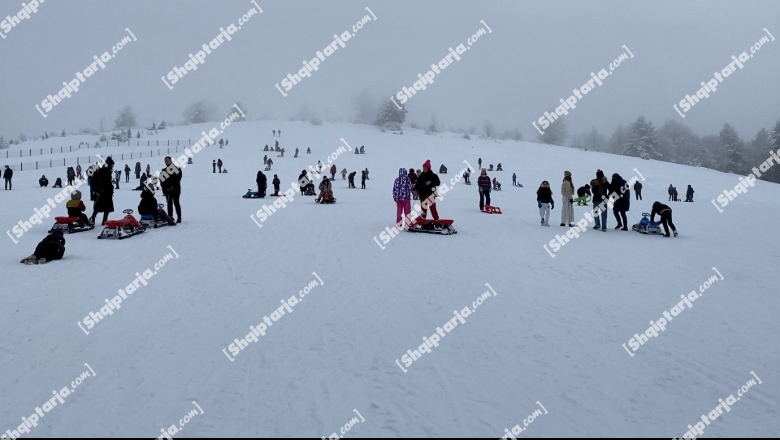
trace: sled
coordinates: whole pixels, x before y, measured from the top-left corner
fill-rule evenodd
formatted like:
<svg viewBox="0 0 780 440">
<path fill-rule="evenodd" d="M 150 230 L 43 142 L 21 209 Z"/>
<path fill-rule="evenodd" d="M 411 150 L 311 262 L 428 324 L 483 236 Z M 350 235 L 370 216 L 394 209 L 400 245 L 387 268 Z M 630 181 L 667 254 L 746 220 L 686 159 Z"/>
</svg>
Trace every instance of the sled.
<svg viewBox="0 0 780 440">
<path fill-rule="evenodd" d="M 314 186 L 312 185 L 310 186 L 308 186 L 304 187 L 304 195 L 307 196 L 316 196 L 316 191 Z"/>
<path fill-rule="evenodd" d="M 656 235 L 663 235 L 662 226 L 662 222 L 651 222 L 649 218 L 651 214 L 647 213 L 642 213 L 643 217 L 640 222 L 632 226 L 632 230 L 643 234 Z"/>
<path fill-rule="evenodd" d="M 247 199 L 264 198 L 265 196 L 266 195 L 261 195 L 257 192 L 253 191 L 249 188 L 246 193 L 241 197 Z"/>
<path fill-rule="evenodd" d="M 126 214 L 122 220 L 110 220 L 106 221 L 104 229 L 97 238 L 99 239 L 108 238 L 112 238 L 120 240 L 126 238 L 142 233 L 146 228 L 132 216 L 133 210 L 127 209 L 122 212 Z"/>
<path fill-rule="evenodd" d="M 414 222 L 414 225 L 407 230 L 410 232 L 418 232 L 443 235 L 450 235 L 458 233 L 452 226 L 455 221 L 446 219 L 433 220 L 429 220 L 418 217 Z"/>
<path fill-rule="evenodd" d="M 485 206 L 482 212 L 489 214 L 502 214 L 502 212 L 500 208 L 496 206 L 486 205 Z"/>
<path fill-rule="evenodd" d="M 587 206 L 589 205 L 591 201 L 591 197 L 589 196 L 582 196 L 584 197 L 579 197 L 574 199 L 578 206 Z"/>
<path fill-rule="evenodd" d="M 70 234 L 80 232 L 82 232 L 94 229 L 94 224 L 88 223 L 84 226 L 79 226 L 79 217 L 55 217 L 55 223 L 52 228 L 48 232 L 50 233 L 59 230 L 66 232 Z"/>
<path fill-rule="evenodd" d="M 318 202 L 315 199 L 315 203 L 324 204 L 332 204 L 336 202 L 336 199 L 331 195 L 325 194 L 322 199 Z"/>
<path fill-rule="evenodd" d="M 168 222 L 160 218 L 155 222 L 153 215 L 143 215 L 140 220 L 140 223 L 145 229 L 152 228 L 154 229 L 170 225 L 168 223 Z M 164 209 L 164 204 L 158 204 L 158 209 Z"/>
</svg>

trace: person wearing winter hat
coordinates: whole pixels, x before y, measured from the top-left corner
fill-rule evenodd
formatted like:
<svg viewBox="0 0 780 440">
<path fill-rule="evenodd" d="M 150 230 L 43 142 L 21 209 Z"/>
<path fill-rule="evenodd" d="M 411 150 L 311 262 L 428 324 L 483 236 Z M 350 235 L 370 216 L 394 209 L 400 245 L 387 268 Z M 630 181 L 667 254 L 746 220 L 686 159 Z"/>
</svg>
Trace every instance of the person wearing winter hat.
<svg viewBox="0 0 780 440">
<path fill-rule="evenodd" d="M 71 195 L 71 199 L 66 204 L 67 212 L 69 217 L 75 217 L 79 218 L 79 226 L 83 227 L 89 224 L 89 220 L 87 216 L 82 212 L 87 209 L 81 199 L 82 195 L 80 191 L 76 190 Z"/>
<path fill-rule="evenodd" d="M 561 221 L 560 226 L 567 226 L 571 227 L 575 226 L 574 222 L 573 197 L 575 189 L 572 179 L 572 175 L 570 171 L 566 171 L 565 170 L 561 188 L 562 201 L 561 210 Z"/>
<path fill-rule="evenodd" d="M 606 201 L 608 197 L 609 183 L 602 170 L 598 169 L 596 173 L 596 178 L 590 181 L 590 185 L 592 193 L 593 214 L 595 222 L 595 225 L 593 229 L 600 229 L 604 232 L 607 226 L 607 212 Z"/>
<path fill-rule="evenodd" d="M 483 168 L 477 182 L 478 189 L 480 198 L 479 203 L 480 211 L 484 211 L 485 204 L 490 205 L 491 180 L 487 174 L 487 170 Z"/>
<path fill-rule="evenodd" d="M 544 180 L 537 191 L 537 199 L 539 211 L 541 219 L 541 226 L 550 226 L 549 221 L 550 212 L 554 209 L 554 205 L 553 194 L 548 181 Z"/>
<path fill-rule="evenodd" d="M 426 219 L 428 209 L 430 208 L 434 221 L 438 220 L 439 216 L 437 211 L 435 198 L 434 194 L 437 186 L 441 184 L 438 176 L 432 172 L 430 159 L 423 164 L 423 171 L 418 175 L 416 183 L 413 190 L 418 196 L 421 201 L 421 219 Z"/>
<path fill-rule="evenodd" d="M 400 168 L 399 171 L 398 176 L 395 180 L 393 187 L 393 198 L 396 203 L 397 209 L 396 226 L 400 228 L 404 226 L 405 223 L 403 219 L 410 221 L 411 211 L 411 201 L 412 197 L 411 192 L 412 185 L 407 175 L 407 172 L 405 168 Z"/>
</svg>

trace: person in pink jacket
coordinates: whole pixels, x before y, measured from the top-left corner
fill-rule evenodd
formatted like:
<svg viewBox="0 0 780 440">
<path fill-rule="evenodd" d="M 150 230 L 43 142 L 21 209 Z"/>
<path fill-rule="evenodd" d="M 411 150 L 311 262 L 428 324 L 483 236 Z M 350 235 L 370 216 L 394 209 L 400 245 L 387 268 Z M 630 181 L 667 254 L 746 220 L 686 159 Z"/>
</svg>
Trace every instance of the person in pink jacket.
<svg viewBox="0 0 780 440">
<path fill-rule="evenodd" d="M 412 185 L 407 175 L 407 172 L 405 168 L 400 168 L 398 176 L 395 180 L 393 187 L 393 198 L 396 203 L 397 209 L 396 224 L 399 228 L 405 224 L 411 224 L 411 213 Z M 407 221 L 402 221 L 405 217 Z"/>
</svg>

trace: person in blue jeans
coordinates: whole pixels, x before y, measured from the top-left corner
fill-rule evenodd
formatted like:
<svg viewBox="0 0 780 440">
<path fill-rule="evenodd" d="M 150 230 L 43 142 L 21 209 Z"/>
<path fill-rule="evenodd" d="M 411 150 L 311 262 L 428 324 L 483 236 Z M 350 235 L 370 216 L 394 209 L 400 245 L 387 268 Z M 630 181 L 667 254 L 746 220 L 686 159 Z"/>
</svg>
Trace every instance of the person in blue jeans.
<svg viewBox="0 0 780 440">
<path fill-rule="evenodd" d="M 608 197 L 610 185 L 602 170 L 598 169 L 596 173 L 596 178 L 590 181 L 590 185 L 592 193 L 593 212 L 595 224 L 594 229 L 601 229 L 602 231 L 606 231 L 608 210 L 606 204 Z"/>
</svg>

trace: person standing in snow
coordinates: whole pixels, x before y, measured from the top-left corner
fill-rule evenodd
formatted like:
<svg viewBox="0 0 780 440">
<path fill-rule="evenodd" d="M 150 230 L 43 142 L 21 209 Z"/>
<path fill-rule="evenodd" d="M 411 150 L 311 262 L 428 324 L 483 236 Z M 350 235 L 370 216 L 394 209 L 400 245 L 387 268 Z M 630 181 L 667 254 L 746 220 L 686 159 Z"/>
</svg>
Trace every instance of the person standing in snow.
<svg viewBox="0 0 780 440">
<path fill-rule="evenodd" d="M 217 162 L 217 166 L 220 174 L 221 172 L 222 174 L 222 169 L 223 163 L 220 158 L 219 160 L 218 158 Z"/>
<path fill-rule="evenodd" d="M 258 188 L 258 193 L 259 197 L 265 197 L 266 193 L 267 183 L 267 178 L 263 172 L 262 171 L 258 171 L 256 179 L 256 181 Z"/>
<path fill-rule="evenodd" d="M 561 187 L 562 202 L 561 209 L 561 221 L 560 226 L 567 226 L 571 227 L 575 226 L 574 222 L 573 197 L 575 193 L 575 188 L 572 179 L 571 171 L 564 171 L 564 176 Z"/>
<path fill-rule="evenodd" d="M 73 168 L 74 167 L 68 167 L 66 172 L 67 182 L 68 180 L 68 185 L 73 185 L 75 178 L 76 174 Z"/>
<path fill-rule="evenodd" d="M 84 178 L 82 174 L 82 169 L 79 163 L 76 168 L 76 175 L 78 179 L 83 180 Z"/>
<path fill-rule="evenodd" d="M 656 214 L 660 215 L 660 220 L 663 224 L 665 233 L 663 237 L 670 237 L 670 230 L 673 231 L 675 237 L 677 237 L 678 233 L 675 226 L 672 221 L 672 209 L 668 206 L 657 201 L 653 204 L 652 208 L 650 221 L 653 222 Z"/>
<path fill-rule="evenodd" d="M 636 200 L 642 200 L 641 190 L 643 185 L 638 181 L 636 181 L 633 187 L 636 196 Z"/>
<path fill-rule="evenodd" d="M 537 199 L 539 211 L 541 218 L 541 226 L 550 226 L 549 221 L 550 214 L 554 207 L 554 203 L 552 191 L 550 188 L 549 182 L 544 180 L 537 191 Z"/>
<path fill-rule="evenodd" d="M 477 183 L 479 195 L 479 205 L 480 211 L 484 211 L 484 205 L 490 205 L 491 180 L 487 174 L 487 171 L 483 168 L 479 177 Z"/>
<path fill-rule="evenodd" d="M 366 189 L 365 183 L 367 178 L 366 172 L 364 169 L 361 173 L 361 189 Z"/>
<path fill-rule="evenodd" d="M 166 166 L 165 170 L 173 166 L 173 174 L 168 174 L 168 176 L 165 180 L 160 182 L 163 194 L 166 199 L 168 216 L 172 218 L 174 207 L 176 211 L 177 224 L 181 223 L 181 209 L 180 205 L 181 185 L 182 173 L 181 168 L 172 163 L 171 156 L 167 156 L 163 159 Z"/>
<path fill-rule="evenodd" d="M 272 134 L 273 136 L 271 137 L 276 137 L 276 129 L 274 129 L 272 130 Z"/>
<path fill-rule="evenodd" d="M 136 179 L 140 179 L 140 177 L 141 171 L 142 171 L 140 162 L 136 162 L 134 170 Z"/>
<path fill-rule="evenodd" d="M 341 173 L 342 177 L 342 180 L 346 180 L 347 173 L 347 169 L 345 168 L 344 168 Z"/>
<path fill-rule="evenodd" d="M 686 198 L 685 202 L 693 202 L 693 197 L 694 191 L 691 185 L 688 185 L 686 193 Z"/>
<path fill-rule="evenodd" d="M 393 198 L 396 203 L 397 209 L 396 224 L 399 228 L 411 222 L 411 191 L 412 185 L 408 178 L 406 168 L 400 168 L 398 176 L 395 180 L 393 187 Z"/>
<path fill-rule="evenodd" d="M 413 190 L 417 195 L 421 201 L 421 219 L 426 220 L 428 209 L 430 208 L 434 222 L 439 219 L 434 195 L 437 187 L 441 184 L 439 177 L 431 169 L 431 161 L 427 159 L 423 165 L 423 172 L 418 177 Z"/>
<path fill-rule="evenodd" d="M 356 171 L 354 171 L 348 175 L 348 184 L 349 182 L 348 188 L 352 189 L 356 189 L 355 183 L 354 180 L 356 175 Z"/>
<path fill-rule="evenodd" d="M 128 164 L 126 164 L 124 170 L 125 171 L 126 183 L 129 183 L 129 178 L 131 170 Z"/>
<path fill-rule="evenodd" d="M 513 173 L 512 178 L 513 186 L 517 186 L 516 183 L 516 175 L 517 174 Z"/>
<path fill-rule="evenodd" d="M 408 173 L 408 177 L 413 187 L 416 183 L 417 179 L 417 174 L 413 168 L 410 168 Z"/>
<path fill-rule="evenodd" d="M 624 231 L 628 231 L 627 224 L 627 219 L 626 212 L 629 211 L 630 203 L 630 192 L 627 188 L 626 181 L 617 173 L 612 174 L 612 181 L 610 185 L 611 192 L 621 195 L 618 199 L 614 201 L 613 210 L 617 223 L 616 229 L 620 229 Z"/>
<path fill-rule="evenodd" d="M 273 195 L 275 196 L 279 196 L 280 184 L 281 183 L 280 180 L 276 174 L 274 174 L 274 178 L 272 182 L 275 191 Z"/>
<path fill-rule="evenodd" d="M 94 225 L 97 213 L 103 213 L 103 219 L 101 224 L 105 226 L 109 213 L 114 212 L 113 199 L 113 194 L 114 188 L 112 184 L 112 169 L 114 165 L 113 159 L 109 156 L 105 161 L 105 165 L 93 172 L 92 180 L 95 198 L 94 208 L 90 220 Z"/>
<path fill-rule="evenodd" d="M 670 184 L 668 189 L 669 201 L 673 201 L 674 192 L 674 188 L 672 184 Z"/>
<path fill-rule="evenodd" d="M 294 158 L 297 158 L 299 153 L 299 149 L 297 148 L 295 149 Z"/>
<path fill-rule="evenodd" d="M 5 185 L 5 190 L 12 190 L 12 183 L 13 171 L 7 164 L 4 171 L 3 176 L 3 177 Z"/>
<path fill-rule="evenodd" d="M 151 169 L 150 164 L 147 164 L 146 171 L 147 176 L 150 176 L 151 174 Z"/>
<path fill-rule="evenodd" d="M 606 201 L 608 197 L 609 187 L 609 182 L 600 168 L 596 173 L 596 178 L 590 181 L 590 186 L 592 193 L 592 198 L 593 212 L 595 224 L 594 229 L 600 229 L 605 233 L 607 226 L 607 212 Z M 603 207 L 601 206 L 602 202 L 605 202 Z"/>
<path fill-rule="evenodd" d="M 267 170 L 269 170 L 270 171 L 273 164 L 273 162 L 271 158 L 268 158 L 267 163 Z"/>
<path fill-rule="evenodd" d="M 337 172 L 337 168 L 335 164 L 332 164 L 331 168 L 330 169 L 331 176 L 331 180 L 335 180 L 335 175 Z"/>
<path fill-rule="evenodd" d="M 121 180 L 121 170 L 116 170 L 114 173 L 115 177 L 115 181 L 116 187 L 115 189 L 120 189 L 119 184 Z"/>
</svg>

